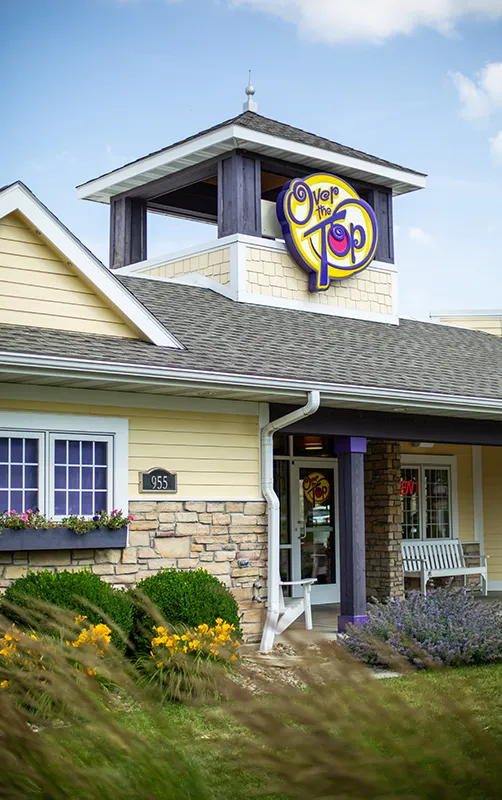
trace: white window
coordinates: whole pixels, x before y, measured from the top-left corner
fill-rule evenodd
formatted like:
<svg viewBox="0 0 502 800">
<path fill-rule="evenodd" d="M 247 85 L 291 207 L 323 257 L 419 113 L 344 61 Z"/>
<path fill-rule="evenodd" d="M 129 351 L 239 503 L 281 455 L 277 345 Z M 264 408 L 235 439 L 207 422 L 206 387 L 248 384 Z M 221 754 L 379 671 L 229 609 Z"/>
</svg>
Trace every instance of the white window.
<svg viewBox="0 0 502 800">
<path fill-rule="evenodd" d="M 458 538 L 456 476 L 456 460 L 451 457 L 429 457 L 427 461 L 415 456 L 403 456 L 402 460 L 400 492 L 403 518 L 402 523 L 402 539 L 419 539 L 432 540 Z"/>
<path fill-rule="evenodd" d="M 128 423 L 126 419 L 19 413 L 15 412 L 0 412 L 0 512 L 13 509 L 19 512 L 37 508 L 43 513 L 56 519 L 73 514 L 90 516 L 103 510 L 110 512 L 115 507 L 127 511 L 128 437 Z"/>
</svg>

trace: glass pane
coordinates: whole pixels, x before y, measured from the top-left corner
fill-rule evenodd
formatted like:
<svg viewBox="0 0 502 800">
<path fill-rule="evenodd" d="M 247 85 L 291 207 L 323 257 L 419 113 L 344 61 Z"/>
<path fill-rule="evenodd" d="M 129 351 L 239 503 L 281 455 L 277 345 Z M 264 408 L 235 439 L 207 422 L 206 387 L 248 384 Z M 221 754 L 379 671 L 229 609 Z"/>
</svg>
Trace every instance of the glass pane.
<svg viewBox="0 0 502 800">
<path fill-rule="evenodd" d="M 4 437 L 0 437 L 0 462 L 7 463 L 8 461 L 8 438 Z"/>
<path fill-rule="evenodd" d="M 95 464 L 101 466 L 107 466 L 107 442 L 94 442 L 95 452 Z"/>
<path fill-rule="evenodd" d="M 284 456 L 288 455 L 289 436 L 285 434 L 275 433 L 273 441 L 273 449 L 274 455 L 279 455 Z"/>
<path fill-rule="evenodd" d="M 8 510 L 14 510 L 18 512 L 21 512 L 25 510 L 24 508 L 23 495 L 22 491 L 12 491 L 10 497 L 10 501 L 11 509 Z"/>
<path fill-rule="evenodd" d="M 94 512 L 99 513 L 104 510 L 106 510 L 107 504 L 107 492 L 96 492 L 95 497 Z"/>
<path fill-rule="evenodd" d="M 66 500 L 66 492 L 55 491 L 55 513 L 58 515 L 66 515 L 67 511 Z"/>
<path fill-rule="evenodd" d="M 24 503 L 25 509 L 23 510 L 35 510 L 38 506 L 38 491 L 34 490 L 29 490 L 25 492 L 25 499 Z"/>
<path fill-rule="evenodd" d="M 289 461 L 275 461 L 274 462 L 274 489 L 280 501 L 280 543 L 285 544 L 290 542 L 289 507 Z"/>
<path fill-rule="evenodd" d="M 69 514 L 80 514 L 80 493 L 72 491 L 68 493 L 68 508 Z"/>
<path fill-rule="evenodd" d="M 291 550 L 288 548 L 280 548 L 280 572 L 281 580 L 286 581 L 291 581 Z M 283 594 L 288 597 L 291 596 L 291 587 L 285 586 L 283 589 Z"/>
<path fill-rule="evenodd" d="M 450 538 L 450 501 L 449 470 L 445 468 L 436 469 L 432 468 L 424 468 L 426 500 L 426 538 L 431 539 Z"/>
<path fill-rule="evenodd" d="M 9 487 L 8 486 L 8 475 L 9 469 L 7 464 L 0 464 L 0 487 L 5 488 Z"/>
<path fill-rule="evenodd" d="M 99 467 L 94 470 L 95 484 L 96 489 L 106 489 L 107 485 L 107 468 Z"/>
<path fill-rule="evenodd" d="M 38 439 L 25 439 L 25 463 L 38 464 Z"/>
<path fill-rule="evenodd" d="M 66 475 L 67 471 L 66 467 L 62 466 L 55 466 L 55 489 L 62 489 L 66 488 Z"/>
<path fill-rule="evenodd" d="M 21 489 L 23 486 L 23 466 L 20 464 L 11 464 L 10 471 L 10 482 L 12 488 L 17 488 Z"/>
<path fill-rule="evenodd" d="M 69 457 L 68 464 L 80 464 L 80 441 L 70 440 L 69 443 Z"/>
<path fill-rule="evenodd" d="M 11 454 L 10 458 L 11 462 L 22 463 L 23 459 L 23 439 L 17 438 L 11 438 Z"/>
<path fill-rule="evenodd" d="M 402 511 L 402 535 L 403 539 L 420 539 L 420 518 L 419 489 L 419 467 L 416 468 L 405 468 L 401 469 L 401 480 L 400 491 Z"/>
<path fill-rule="evenodd" d="M 316 458 L 321 457 L 326 457 L 333 458 L 335 454 L 334 451 L 334 438 L 329 436 L 309 435 L 295 435 L 293 438 L 293 451 L 295 456 L 304 456 Z"/>
<path fill-rule="evenodd" d="M 24 482 L 25 488 L 29 489 L 33 489 L 38 487 L 38 466 L 33 465 L 29 465 L 24 467 Z"/>
<path fill-rule="evenodd" d="M 92 467 L 82 467 L 82 489 L 93 489 L 93 471 Z"/>
<path fill-rule="evenodd" d="M 60 464 L 67 464 L 67 442 L 64 440 L 56 440 L 55 445 L 55 463 Z"/>
<path fill-rule="evenodd" d="M 93 461 L 93 442 L 89 441 L 82 441 L 82 463 L 85 464 L 92 465 Z"/>
<path fill-rule="evenodd" d="M 93 496 L 92 492 L 82 492 L 82 514 L 87 515 L 91 515 L 94 513 L 93 502 Z"/>
<path fill-rule="evenodd" d="M 3 490 L 0 490 L 0 513 L 10 510 L 8 507 L 8 492 Z"/>
<path fill-rule="evenodd" d="M 317 577 L 317 585 L 336 583 L 334 536 L 334 469 L 314 469 L 310 467 L 300 468 L 299 476 L 301 539 L 301 578 Z"/>
<path fill-rule="evenodd" d="M 69 467 L 69 489 L 80 489 L 80 467 Z"/>
</svg>

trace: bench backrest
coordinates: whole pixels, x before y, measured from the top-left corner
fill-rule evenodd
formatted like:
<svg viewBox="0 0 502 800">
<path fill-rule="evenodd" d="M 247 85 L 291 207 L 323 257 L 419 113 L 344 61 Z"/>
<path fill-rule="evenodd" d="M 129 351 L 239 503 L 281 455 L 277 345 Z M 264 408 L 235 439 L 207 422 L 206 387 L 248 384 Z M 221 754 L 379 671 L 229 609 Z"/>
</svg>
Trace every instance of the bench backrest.
<svg viewBox="0 0 502 800">
<path fill-rule="evenodd" d="M 431 541 L 407 540 L 402 540 L 403 572 L 419 572 L 421 567 L 421 562 L 425 560 L 426 566 L 430 569 L 438 569 L 461 568 L 465 566 L 465 562 L 463 552 L 462 545 L 459 539 L 451 539 L 453 540 Z"/>
</svg>

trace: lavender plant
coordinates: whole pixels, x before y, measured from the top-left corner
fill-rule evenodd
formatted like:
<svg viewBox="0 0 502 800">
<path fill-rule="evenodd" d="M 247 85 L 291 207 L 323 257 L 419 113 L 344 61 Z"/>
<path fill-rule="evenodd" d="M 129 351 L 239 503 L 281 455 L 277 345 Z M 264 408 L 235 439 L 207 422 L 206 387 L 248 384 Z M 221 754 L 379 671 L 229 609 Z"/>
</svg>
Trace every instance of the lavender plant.
<svg viewBox="0 0 502 800">
<path fill-rule="evenodd" d="M 343 644 L 349 653 L 358 660 L 371 665 L 389 665 L 394 657 L 399 656 L 418 668 L 435 665 L 450 666 L 479 665 L 502 661 L 502 604 L 497 602 L 487 603 L 469 596 L 466 590 L 436 589 L 425 596 L 418 592 L 410 592 L 405 599 L 392 598 L 385 602 L 369 605 L 368 620 L 360 625 L 349 627 Z"/>
</svg>

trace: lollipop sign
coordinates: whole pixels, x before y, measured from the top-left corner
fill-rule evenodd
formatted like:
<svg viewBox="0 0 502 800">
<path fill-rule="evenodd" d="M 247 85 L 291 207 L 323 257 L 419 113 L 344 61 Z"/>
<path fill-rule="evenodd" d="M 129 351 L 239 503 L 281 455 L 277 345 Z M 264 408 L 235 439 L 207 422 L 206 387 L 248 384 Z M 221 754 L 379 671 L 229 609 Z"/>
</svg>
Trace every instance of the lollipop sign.
<svg viewBox="0 0 502 800">
<path fill-rule="evenodd" d="M 318 173 L 302 179 L 294 179 L 286 183 L 277 200 L 277 214 L 288 249 L 300 267 L 309 273 L 309 291 L 314 292 L 328 290 L 331 281 L 349 277 L 365 269 L 374 258 L 377 244 L 377 222 L 372 207 L 359 197 L 355 190 L 343 180 L 330 174 Z"/>
</svg>

